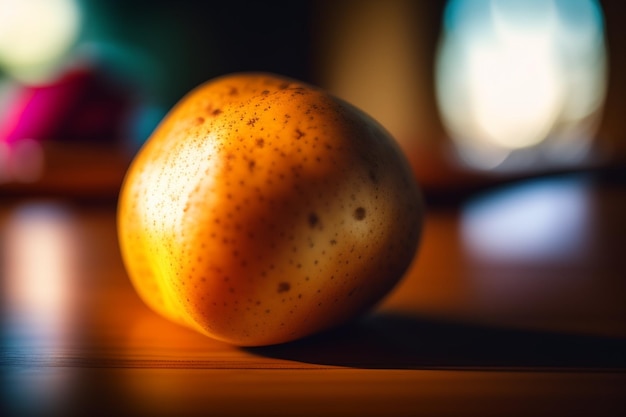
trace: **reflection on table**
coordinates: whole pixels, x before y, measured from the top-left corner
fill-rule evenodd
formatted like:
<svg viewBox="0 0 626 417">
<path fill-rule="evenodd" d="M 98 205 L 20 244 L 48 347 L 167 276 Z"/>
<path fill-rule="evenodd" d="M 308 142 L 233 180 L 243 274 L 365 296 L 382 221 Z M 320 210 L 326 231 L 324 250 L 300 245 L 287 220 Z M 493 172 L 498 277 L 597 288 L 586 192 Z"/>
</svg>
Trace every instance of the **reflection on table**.
<svg viewBox="0 0 626 417">
<path fill-rule="evenodd" d="M 2 343 L 3 407 L 12 415 L 132 414 L 267 415 L 620 415 L 626 396 L 626 263 L 622 255 L 626 242 L 626 193 L 622 183 L 593 176 L 576 175 L 531 180 L 484 191 L 458 204 L 430 206 L 419 256 L 404 280 L 375 312 L 357 322 L 321 335 L 284 345 L 247 349 L 231 347 L 170 323 L 146 309 L 131 287 L 118 254 L 114 204 L 80 204 L 54 200 L 8 200 L 0 207 L 0 275 L 2 279 Z"/>
</svg>

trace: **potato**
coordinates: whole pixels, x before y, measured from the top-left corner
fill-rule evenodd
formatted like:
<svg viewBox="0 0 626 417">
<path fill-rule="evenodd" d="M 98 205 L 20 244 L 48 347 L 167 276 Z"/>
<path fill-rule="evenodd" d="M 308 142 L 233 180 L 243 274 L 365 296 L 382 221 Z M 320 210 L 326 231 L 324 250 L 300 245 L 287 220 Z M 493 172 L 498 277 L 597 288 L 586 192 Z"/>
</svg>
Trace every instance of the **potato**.
<svg viewBox="0 0 626 417">
<path fill-rule="evenodd" d="M 373 307 L 402 277 L 415 255 L 424 215 L 420 194 L 408 163 L 394 141 L 380 125 L 358 109 L 314 87 L 273 74 L 232 74 L 205 83 L 184 97 L 165 118 L 132 162 L 121 190 L 118 211 L 118 228 L 121 252 L 132 283 L 143 300 L 161 315 L 217 339 L 241 346 L 269 345 L 297 339 L 342 323 Z"/>
</svg>

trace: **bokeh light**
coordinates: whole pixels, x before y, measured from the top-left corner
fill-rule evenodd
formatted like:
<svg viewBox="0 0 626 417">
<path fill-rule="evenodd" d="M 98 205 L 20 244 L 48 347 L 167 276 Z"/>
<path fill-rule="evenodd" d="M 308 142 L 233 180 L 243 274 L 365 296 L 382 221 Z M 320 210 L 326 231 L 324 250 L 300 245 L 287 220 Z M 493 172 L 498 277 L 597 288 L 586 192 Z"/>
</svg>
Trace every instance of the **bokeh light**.
<svg viewBox="0 0 626 417">
<path fill-rule="evenodd" d="M 0 239 L 12 243 L 1 248 L 3 284 L 3 302 L 6 315 L 9 321 L 20 328 L 19 336 L 13 340 L 17 343 L 26 342 L 30 333 L 46 339 L 35 342 L 27 342 L 26 346 L 32 349 L 39 344 L 41 348 L 60 347 L 65 343 L 72 316 L 70 309 L 74 302 L 74 289 L 77 276 L 76 254 L 80 252 L 76 227 L 71 216 L 63 206 L 52 204 L 34 204 L 21 206 L 13 212 Z"/>
<path fill-rule="evenodd" d="M 470 165 L 483 169 L 532 167 L 544 164 L 572 163 L 585 157 L 592 141 L 606 91 L 606 58 L 602 9 L 596 0 L 450 0 L 445 11 L 443 34 L 437 59 L 437 97 L 442 117 L 462 159 Z"/>
<path fill-rule="evenodd" d="M 519 184 L 488 192 L 471 199 L 463 208 L 460 218 L 460 234 L 462 247 L 472 264 L 468 269 L 467 284 L 476 297 L 485 300 L 490 309 L 520 313 L 524 311 L 559 311 L 559 315 L 570 306 L 576 305 L 576 311 L 583 311 L 585 303 L 593 303 L 583 288 L 594 288 L 595 274 L 580 271 L 590 264 L 597 242 L 597 227 L 594 223 L 599 215 L 593 181 L 581 176 L 556 176 Z"/>
<path fill-rule="evenodd" d="M 592 210 L 589 203 L 589 190 L 575 181 L 561 181 L 550 179 L 545 179 L 540 182 L 523 185 L 475 198 L 464 209 L 461 219 L 461 230 L 464 246 L 474 259 L 479 259 L 537 264 L 545 260 L 559 260 L 572 262 L 572 258 L 585 254 L 590 240 L 589 231 L 579 226 L 589 224 L 584 220 L 591 216 Z"/>
<path fill-rule="evenodd" d="M 7 357 L 12 363 L 27 360 L 34 364 L 50 365 L 51 358 L 67 355 L 76 337 L 77 301 L 76 283 L 79 278 L 77 260 L 81 254 L 78 232 L 75 221 L 68 209 L 62 205 L 49 203 L 33 203 L 19 206 L 11 211 L 0 234 L 0 273 L 2 288 L 2 329 L 0 341 L 5 352 L 19 352 L 19 357 Z M 26 372 L 18 367 L 7 367 L 3 376 L 6 380 L 5 389 L 7 402 L 3 404 L 10 415 L 37 415 L 36 410 L 58 410 L 66 400 L 73 385 L 73 372 L 59 372 L 53 367 L 36 373 Z"/>
<path fill-rule="evenodd" d="M 0 0 L 0 65 L 13 77 L 26 81 L 37 80 L 46 75 L 70 49 L 78 37 L 81 25 L 81 14 L 76 0 Z"/>
</svg>

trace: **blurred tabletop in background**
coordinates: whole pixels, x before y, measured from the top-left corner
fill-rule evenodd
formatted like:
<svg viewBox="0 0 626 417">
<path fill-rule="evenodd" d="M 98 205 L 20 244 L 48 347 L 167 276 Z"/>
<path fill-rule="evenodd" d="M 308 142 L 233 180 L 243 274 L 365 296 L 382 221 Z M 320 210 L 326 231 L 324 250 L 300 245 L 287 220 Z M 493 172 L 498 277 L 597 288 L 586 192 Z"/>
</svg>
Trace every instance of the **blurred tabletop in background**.
<svg viewBox="0 0 626 417">
<path fill-rule="evenodd" d="M 225 345 L 165 321 L 145 307 L 131 287 L 120 258 L 116 236 L 114 203 L 25 197 L 3 199 L 0 209 L 0 271 L 2 290 L 2 404 L 7 416 L 50 415 L 207 415 L 232 416 L 352 415 L 356 416 L 479 415 L 559 416 L 563 415 L 618 416 L 626 411 L 626 191 L 622 175 L 571 174 L 524 180 L 488 188 L 460 201 L 430 204 L 419 256 L 401 284 L 372 314 L 355 323 L 313 338 L 278 346 L 244 349 Z"/>
</svg>

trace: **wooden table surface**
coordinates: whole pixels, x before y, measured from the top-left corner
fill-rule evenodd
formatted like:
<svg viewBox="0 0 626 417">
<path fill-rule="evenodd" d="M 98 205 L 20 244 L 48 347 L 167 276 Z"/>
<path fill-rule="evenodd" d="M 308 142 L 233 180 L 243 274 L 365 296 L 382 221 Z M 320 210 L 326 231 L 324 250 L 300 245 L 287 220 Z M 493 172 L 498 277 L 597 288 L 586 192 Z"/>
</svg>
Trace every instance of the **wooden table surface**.
<svg viewBox="0 0 626 417">
<path fill-rule="evenodd" d="M 170 323 L 148 310 L 133 292 L 121 262 L 116 239 L 114 205 L 77 203 L 51 198 L 0 199 L 0 273 L 2 288 L 2 416 L 67 415 L 353 416 L 412 416 L 425 415 L 512 416 L 563 415 L 608 416 L 626 415 L 626 190 L 624 182 L 587 175 L 569 175 L 522 181 L 484 191 L 458 203 L 430 206 L 418 258 L 403 281 L 372 314 L 349 326 L 310 339 L 279 346 L 242 349 L 217 342 Z"/>
</svg>

